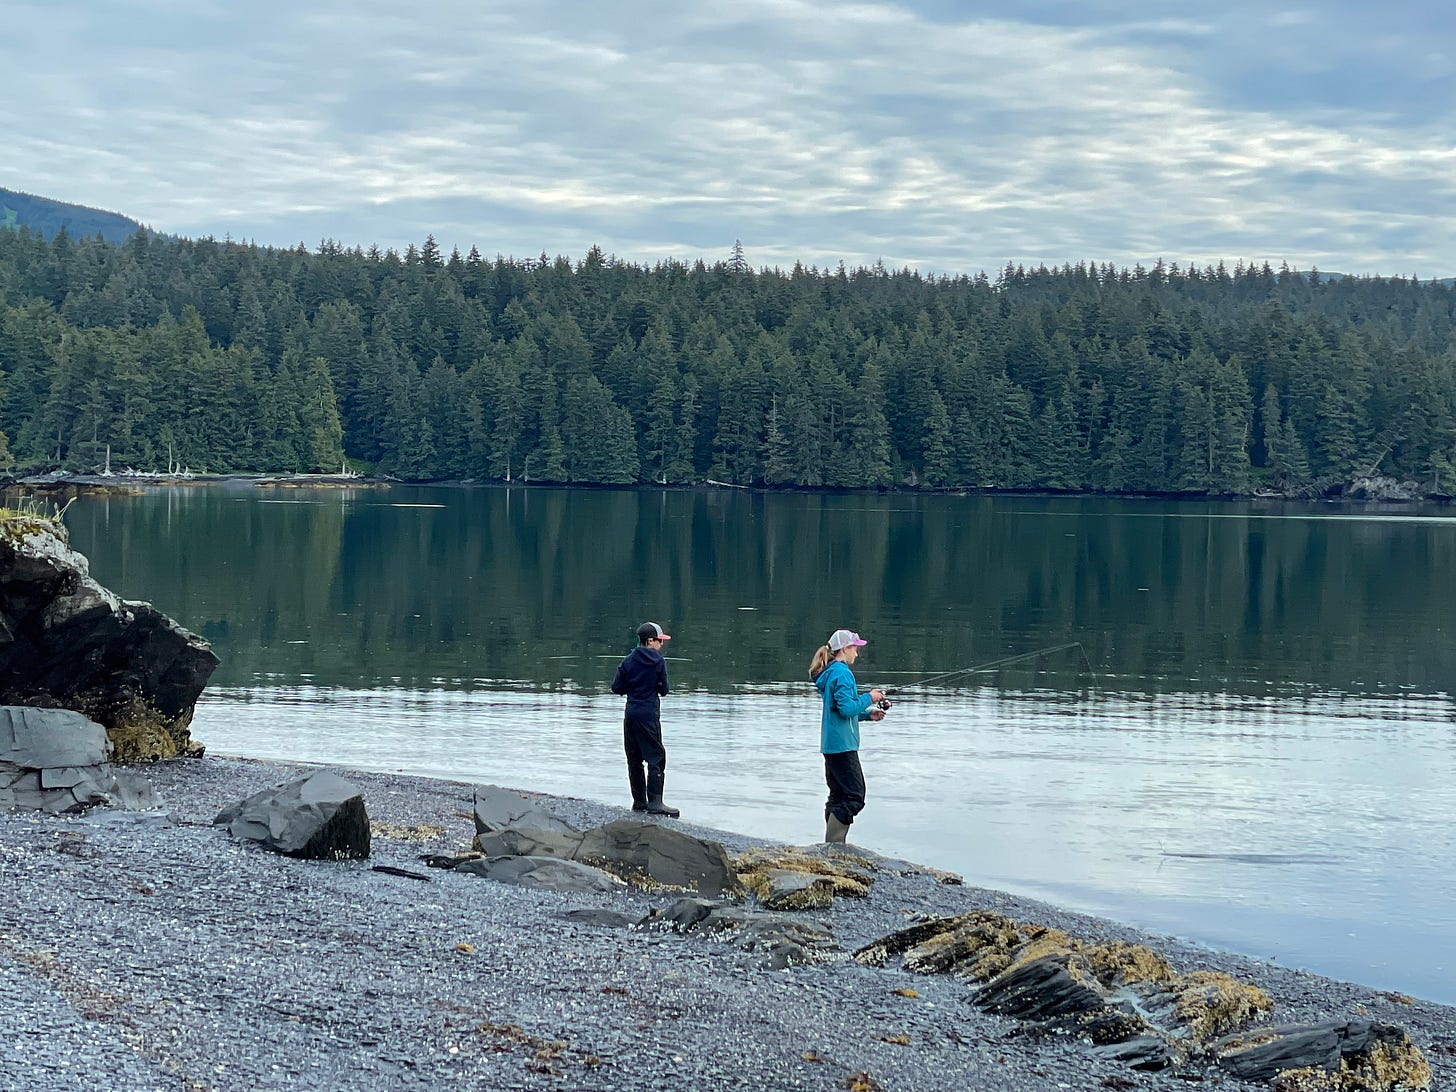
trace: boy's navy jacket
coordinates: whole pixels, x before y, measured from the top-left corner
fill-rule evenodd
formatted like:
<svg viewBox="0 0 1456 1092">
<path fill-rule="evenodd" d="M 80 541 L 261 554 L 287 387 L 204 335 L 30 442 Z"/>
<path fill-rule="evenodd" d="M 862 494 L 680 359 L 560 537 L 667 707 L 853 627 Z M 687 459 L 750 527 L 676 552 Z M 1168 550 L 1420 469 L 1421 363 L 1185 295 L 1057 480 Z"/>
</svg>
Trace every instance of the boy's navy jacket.
<svg viewBox="0 0 1456 1092">
<path fill-rule="evenodd" d="M 632 718 L 657 720 L 660 716 L 660 697 L 669 694 L 666 664 L 660 652 L 645 646 L 638 646 L 624 658 L 619 666 L 611 689 L 613 693 L 627 696 L 625 715 Z"/>
</svg>

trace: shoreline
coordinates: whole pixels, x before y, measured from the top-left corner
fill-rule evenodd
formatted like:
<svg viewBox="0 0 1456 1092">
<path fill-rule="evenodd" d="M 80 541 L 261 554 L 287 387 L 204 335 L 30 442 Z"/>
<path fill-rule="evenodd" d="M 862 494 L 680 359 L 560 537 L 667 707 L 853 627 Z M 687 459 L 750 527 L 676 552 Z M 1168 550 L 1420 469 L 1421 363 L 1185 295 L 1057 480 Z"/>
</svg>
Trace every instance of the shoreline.
<svg viewBox="0 0 1456 1092">
<path fill-rule="evenodd" d="M 829 923 L 842 950 L 827 961 L 772 971 L 745 964 L 744 953 L 725 941 L 635 929 L 615 930 L 561 919 L 566 909 L 611 908 L 641 916 L 674 900 L 674 893 L 556 894 L 422 867 L 421 854 L 463 851 L 473 837 L 470 782 L 211 755 L 141 768 L 157 789 L 162 812 L 59 817 L 0 815 L 0 997 L 12 1035 L 0 1048 L 0 1066 L 38 1092 L 63 1089 L 428 1088 L 451 1082 L 474 1088 L 670 1089 L 726 1087 L 840 1089 L 865 1074 L 881 1089 L 1051 1090 L 1061 1088 L 1187 1088 L 1184 1078 L 1135 1071 L 1067 1038 L 1026 1035 L 1018 1022 L 974 1009 L 962 980 L 859 966 L 846 953 L 924 916 L 986 909 L 1066 930 L 1078 938 L 1148 944 L 1180 970 L 1222 970 L 1262 988 L 1276 1001 L 1269 1023 L 1370 1018 L 1405 1026 L 1436 1074 L 1432 1088 L 1456 1087 L 1456 1008 L 1227 953 L 995 890 L 939 884 L 927 871 L 881 871 L 866 900 L 839 899 L 828 909 L 784 916 Z M 246 795 L 321 769 L 337 773 L 361 787 L 376 833 L 370 862 L 303 862 L 234 842 L 210 823 L 217 811 Z M 580 829 L 629 816 L 621 807 L 519 790 Z M 730 853 L 776 842 L 669 820 L 663 825 L 722 842 Z M 430 883 L 372 870 L 377 864 L 429 875 Z M 1219 1088 L 1247 1087 L 1226 1077 Z"/>
<path fill-rule="evenodd" d="M 1211 493 L 1191 491 L 1116 492 L 976 486 L 921 487 L 903 483 L 880 487 L 850 487 L 742 484 L 706 479 L 690 482 L 637 482 L 629 483 L 476 479 L 413 480 L 375 474 L 351 473 L 238 472 L 232 473 L 114 473 L 110 475 L 64 471 L 41 473 L 0 473 L 0 488 L 38 496 L 72 493 L 117 494 L 138 493 L 150 488 L 238 484 L 250 484 L 258 487 L 316 489 L 380 489 L 394 486 L 454 489 L 576 489 L 594 491 L 631 491 L 647 489 L 664 492 L 682 492 L 731 490 L 764 495 L 834 495 L 1056 498 L 1145 501 L 1261 502 L 1401 509 L 1419 505 L 1452 507 L 1456 496 L 1434 492 L 1417 495 L 1338 494 L 1293 495 L 1260 488 L 1244 493 Z"/>
</svg>

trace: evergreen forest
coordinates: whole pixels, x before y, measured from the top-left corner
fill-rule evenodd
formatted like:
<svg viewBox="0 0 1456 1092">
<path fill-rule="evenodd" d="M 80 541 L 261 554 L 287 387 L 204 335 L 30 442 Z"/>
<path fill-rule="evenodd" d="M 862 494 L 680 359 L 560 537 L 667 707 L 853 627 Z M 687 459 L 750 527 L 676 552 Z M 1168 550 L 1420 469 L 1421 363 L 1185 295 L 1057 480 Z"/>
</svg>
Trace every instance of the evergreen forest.
<svg viewBox="0 0 1456 1092">
<path fill-rule="evenodd" d="M 1456 291 L 1451 284 L 1398 277 L 1342 277 L 1260 265 L 1010 267 L 996 275 L 941 277 L 882 267 L 754 269 L 738 245 L 725 262 L 630 264 L 593 249 L 579 260 L 443 255 L 432 237 L 402 253 L 321 243 L 315 250 L 135 233 L 122 244 L 22 228 L 0 232 L 0 463 L 81 470 L 251 472 L 365 470 L 402 479 L 603 483 L 718 483 L 777 487 L 1061 490 L 1118 493 L 1337 495 L 1360 475 L 1389 475 L 1445 496 L 1456 476 Z"/>
</svg>

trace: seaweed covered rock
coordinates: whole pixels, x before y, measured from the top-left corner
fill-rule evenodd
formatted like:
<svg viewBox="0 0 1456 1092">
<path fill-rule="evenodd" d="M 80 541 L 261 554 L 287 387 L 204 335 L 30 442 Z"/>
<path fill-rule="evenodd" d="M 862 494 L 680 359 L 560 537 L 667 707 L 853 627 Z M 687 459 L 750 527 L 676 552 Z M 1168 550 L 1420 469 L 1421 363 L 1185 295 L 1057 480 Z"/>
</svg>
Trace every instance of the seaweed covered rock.
<svg viewBox="0 0 1456 1092">
<path fill-rule="evenodd" d="M 1244 1080 L 1272 1080 L 1281 1092 L 1350 1091 L 1372 1089 L 1428 1087 L 1432 1079 L 1430 1067 L 1402 1027 L 1358 1020 L 1259 1028 L 1215 1042 L 1212 1049 L 1221 1068 Z"/>
<path fill-rule="evenodd" d="M 866 898 L 874 881 L 874 863 L 859 858 L 826 856 L 791 847 L 755 847 L 732 857 L 732 864 L 740 879 L 767 909 L 776 910 L 822 909 L 830 906 L 836 897 Z"/>
<path fill-rule="evenodd" d="M 1430 1067 L 1402 1027 L 1349 1020 L 1276 1027 L 1255 1022 L 1274 1005 L 1261 988 L 1216 971 L 1175 972 L 1165 959 L 1147 947 L 1122 943 L 1094 944 L 1080 941 L 1060 930 L 1014 920 L 985 909 L 956 916 L 927 919 L 867 944 L 853 954 L 865 965 L 884 966 L 896 955 L 911 973 L 956 975 L 975 985 L 970 999 L 976 1006 L 1044 1029 L 1078 1036 L 1102 1055 L 1141 1070 L 1167 1070 L 1198 1080 L 1211 1068 L 1242 1080 L 1271 1081 L 1280 1092 L 1390 1092 L 1429 1086 Z"/>
<path fill-rule="evenodd" d="M 113 759 L 119 763 L 202 753 L 188 731 L 197 699 L 219 662 L 207 643 L 146 603 L 121 600 L 90 577 L 87 559 L 71 549 L 59 520 L 11 513 L 0 517 L 0 703 L 75 710 L 102 725 L 114 746 Z"/>
</svg>

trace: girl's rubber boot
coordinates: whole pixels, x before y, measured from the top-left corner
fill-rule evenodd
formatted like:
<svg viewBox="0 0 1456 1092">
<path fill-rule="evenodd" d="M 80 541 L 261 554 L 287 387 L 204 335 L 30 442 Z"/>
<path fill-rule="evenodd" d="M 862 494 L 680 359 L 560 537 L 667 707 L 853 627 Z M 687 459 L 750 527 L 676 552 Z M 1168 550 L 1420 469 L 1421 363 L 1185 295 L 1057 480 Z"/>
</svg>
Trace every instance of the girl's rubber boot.
<svg viewBox="0 0 1456 1092">
<path fill-rule="evenodd" d="M 825 843 L 846 843 L 850 826 L 832 813 L 827 817 Z"/>
</svg>

